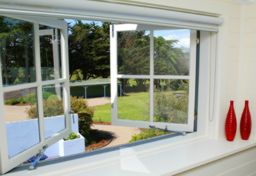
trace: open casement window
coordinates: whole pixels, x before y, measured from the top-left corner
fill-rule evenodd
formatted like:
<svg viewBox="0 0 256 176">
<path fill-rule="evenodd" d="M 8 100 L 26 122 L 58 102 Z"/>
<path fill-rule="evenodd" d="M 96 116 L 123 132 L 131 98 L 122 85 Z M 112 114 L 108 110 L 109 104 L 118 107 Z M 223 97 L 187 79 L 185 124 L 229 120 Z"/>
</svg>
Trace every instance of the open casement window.
<svg viewBox="0 0 256 176">
<path fill-rule="evenodd" d="M 196 62 L 196 30 L 146 25 L 128 24 L 113 24 L 110 29 L 111 36 L 111 92 L 112 114 L 112 124 L 130 126 L 134 126 L 144 128 L 154 127 L 174 131 L 191 132 L 194 130 L 195 98 L 195 82 L 196 76 L 195 72 Z M 129 98 L 134 101 L 129 102 Z M 127 97 L 125 100 L 121 97 Z M 178 40 L 180 36 L 182 40 Z"/>
<path fill-rule="evenodd" d="M 56 142 L 66 136 L 70 133 L 69 110 L 70 110 L 69 99 L 68 49 L 67 26 L 64 20 L 59 20 L 52 18 L 35 17 L 27 16 L 3 15 L 0 20 L 5 29 L 1 29 L 0 44 L 0 59 L 1 63 L 0 78 L 0 116 L 1 156 L 1 173 L 4 173 L 24 162 L 39 152 L 44 148 Z M 57 127 L 51 129 L 50 118 L 58 122 Z"/>
</svg>

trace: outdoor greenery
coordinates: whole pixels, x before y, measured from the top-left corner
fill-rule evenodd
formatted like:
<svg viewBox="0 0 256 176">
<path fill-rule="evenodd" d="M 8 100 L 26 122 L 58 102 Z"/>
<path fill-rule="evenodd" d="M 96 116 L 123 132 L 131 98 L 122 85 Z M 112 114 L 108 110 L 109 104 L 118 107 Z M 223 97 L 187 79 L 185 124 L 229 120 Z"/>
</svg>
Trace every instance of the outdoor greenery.
<svg viewBox="0 0 256 176">
<path fill-rule="evenodd" d="M 160 122 L 183 123 L 181 124 L 187 123 L 187 118 L 188 112 L 187 114 L 188 108 L 188 97 L 186 94 L 182 93 L 181 95 L 177 95 L 174 93 L 170 91 L 171 92 L 156 92 L 154 96 L 154 121 L 159 122 Z"/>
<path fill-rule="evenodd" d="M 150 138 L 163 135 L 165 134 L 169 134 L 170 132 L 164 130 L 156 129 L 141 129 L 141 132 L 138 134 L 133 135 L 130 141 L 129 141 L 130 143 L 133 142 L 141 140 L 149 139 Z"/>
<path fill-rule="evenodd" d="M 188 96 L 187 98 L 185 91 L 170 91 L 166 92 L 155 92 L 155 98 L 154 111 L 155 109 L 154 121 L 161 122 L 166 122 L 185 123 L 187 120 Z M 148 93 L 130 93 L 125 96 L 118 97 L 118 115 L 120 119 L 138 120 L 142 121 L 145 120 L 149 121 L 149 103 L 148 105 L 149 100 Z M 94 111 L 93 122 L 111 122 L 111 104 L 106 104 L 104 105 L 94 106 Z"/>
<path fill-rule="evenodd" d="M 5 100 L 5 105 L 31 105 L 35 104 L 37 100 L 36 95 L 35 93 L 32 93 L 28 94 L 24 96 L 17 98 L 10 98 Z M 54 94 L 50 92 L 43 92 L 43 99 L 46 100 Z"/>
<path fill-rule="evenodd" d="M 67 140 L 65 141 L 70 140 L 76 139 L 81 137 L 80 136 L 80 135 L 74 132 L 72 132 L 72 134 L 71 132 L 67 138 L 64 138 L 64 140 Z"/>
<path fill-rule="evenodd" d="M 75 97 L 71 97 L 71 108 L 73 112 L 78 114 L 79 120 L 79 132 L 86 138 L 88 137 L 91 129 L 90 127 L 93 121 L 92 120 L 93 114 L 94 112 L 92 108 L 88 107 L 86 100 L 79 98 Z M 56 96 L 50 96 L 48 99 L 44 100 L 43 104 L 44 106 L 44 115 L 45 117 L 49 117 L 58 115 L 62 115 L 64 113 L 63 106 L 63 102 Z M 38 106 L 34 105 L 28 110 L 28 113 L 29 117 L 33 118 L 37 117 L 37 107 Z"/>
<path fill-rule="evenodd" d="M 73 112 L 78 114 L 79 120 L 79 130 L 80 134 L 82 134 L 87 140 L 90 135 L 91 126 L 93 121 L 92 119 L 94 112 L 94 110 L 88 106 L 88 105 L 85 99 L 75 97 L 71 97 L 71 108 Z"/>
<path fill-rule="evenodd" d="M 43 105 L 44 117 L 49 117 L 53 116 L 62 115 L 64 111 L 63 108 L 63 102 L 57 97 L 55 96 L 51 97 L 51 96 L 47 99 L 43 101 Z M 27 112 L 30 118 L 36 118 L 38 117 L 38 113 L 37 104 L 36 105 L 32 105 L 28 110 Z"/>
<path fill-rule="evenodd" d="M 109 29 L 110 23 L 106 22 L 98 22 L 75 20 L 69 24 L 69 48 L 70 80 L 72 81 L 93 79 L 110 77 L 110 52 Z M 30 23 L 5 17 L 0 17 L 0 54 L 2 66 L 3 84 L 8 85 L 31 82 L 35 82 L 35 69 L 34 52 L 34 48 L 33 25 Z M 186 123 L 187 119 L 188 101 L 188 88 L 189 82 L 186 80 L 154 80 L 154 120 L 160 122 L 165 122 Z M 148 31 L 118 32 L 118 73 L 124 74 L 141 75 L 149 75 L 150 59 L 150 40 Z M 118 79 L 123 90 L 118 98 L 118 118 L 123 119 L 149 121 L 149 80 L 145 79 Z M 154 36 L 154 74 L 159 75 L 189 75 L 189 50 L 176 46 L 178 40 L 172 40 L 159 36 Z M 100 133 L 96 130 L 92 130 L 91 126 L 93 122 L 111 122 L 111 104 L 97 106 L 90 108 L 85 99 L 73 97 L 71 99 L 71 108 L 79 117 L 79 131 L 86 139 L 89 144 L 99 141 L 104 137 L 111 140 L 114 137 L 109 133 Z M 40 38 L 40 42 L 42 57 L 42 68 L 46 73 L 42 75 L 43 80 L 52 79 L 53 71 L 52 42 L 50 37 Z M 60 115 L 64 113 L 62 100 L 54 94 L 49 92 L 43 92 L 44 117 Z M 31 107 L 27 112 L 30 118 L 34 118 L 38 116 L 35 93 L 31 93 L 20 98 L 12 98 L 5 100 L 5 105 L 31 105 Z M 141 133 L 133 136 L 131 142 L 169 133 L 168 132 L 156 129 L 143 129 Z M 71 133 L 68 139 L 78 138 L 77 134 Z"/>
<path fill-rule="evenodd" d="M 69 24 L 69 47 L 70 71 L 71 75 L 70 76 L 72 81 L 77 80 L 86 80 L 100 77 L 105 78 L 109 77 L 110 73 L 110 60 L 109 55 L 110 57 L 109 44 L 110 44 L 109 37 L 109 27 L 110 23 L 104 22 L 103 23 L 99 22 L 93 22 L 87 23 L 80 20 L 76 20 L 74 25 L 73 23 Z"/>
<path fill-rule="evenodd" d="M 125 95 L 118 98 L 118 114 L 120 119 L 139 120 L 149 120 L 149 94 L 147 93 L 141 92 L 143 93 L 130 93 Z M 95 106 L 94 108 L 95 112 L 93 119 L 94 122 L 111 122 L 111 109 L 110 104 L 106 104 L 106 105 Z"/>
<path fill-rule="evenodd" d="M 35 80 L 35 71 L 34 62 L 33 49 L 33 24 L 19 20 L 14 19 L 5 17 L 0 17 L 0 52 L 2 65 L 3 85 L 9 85 L 27 82 L 31 82 Z"/>
</svg>

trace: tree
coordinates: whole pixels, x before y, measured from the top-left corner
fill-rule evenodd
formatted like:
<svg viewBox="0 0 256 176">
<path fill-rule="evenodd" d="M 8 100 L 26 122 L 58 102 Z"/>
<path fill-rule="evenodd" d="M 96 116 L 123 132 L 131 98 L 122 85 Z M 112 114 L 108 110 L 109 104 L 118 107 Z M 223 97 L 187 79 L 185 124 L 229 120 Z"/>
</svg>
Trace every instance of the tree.
<svg viewBox="0 0 256 176">
<path fill-rule="evenodd" d="M 100 25 L 94 22 L 88 23 L 84 23 L 78 19 L 74 25 L 69 25 L 69 46 L 70 70 L 71 76 L 78 68 L 82 72 L 84 80 L 101 77 L 106 78 L 110 76 L 110 66 L 109 35 L 109 23 L 105 22 Z"/>
<path fill-rule="evenodd" d="M 2 61 L 2 65 L 3 79 L 4 84 L 16 84 L 26 82 L 30 82 L 35 80 L 35 75 L 33 70 L 31 70 L 34 66 L 34 59 L 33 48 L 33 27 L 32 23 L 27 22 L 6 17 L 0 17 L 0 57 Z"/>
</svg>

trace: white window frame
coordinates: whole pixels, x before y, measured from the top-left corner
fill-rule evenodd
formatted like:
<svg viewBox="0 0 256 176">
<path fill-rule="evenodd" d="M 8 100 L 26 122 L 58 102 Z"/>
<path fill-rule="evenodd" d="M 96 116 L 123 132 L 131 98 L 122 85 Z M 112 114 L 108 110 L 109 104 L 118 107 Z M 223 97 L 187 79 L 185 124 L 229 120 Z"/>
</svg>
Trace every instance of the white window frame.
<svg viewBox="0 0 256 176">
<path fill-rule="evenodd" d="M 195 82 L 196 76 L 195 72 L 196 68 L 196 55 L 197 35 L 195 30 L 191 30 L 190 38 L 190 42 L 189 75 L 154 75 L 154 30 L 171 29 L 167 27 L 155 26 L 146 25 L 128 24 L 112 24 L 110 30 L 110 37 L 111 69 L 111 93 L 112 115 L 112 124 L 116 125 L 131 126 L 144 128 L 148 128 L 151 126 L 163 129 L 167 129 L 171 131 L 192 132 L 194 131 L 194 118 L 195 96 Z M 154 79 L 183 80 L 189 80 L 189 89 L 188 116 L 186 124 L 171 123 L 159 122 L 154 122 L 154 85 Z M 150 28 L 150 73 L 147 75 L 136 75 L 120 74 L 118 73 L 117 50 L 117 32 L 129 31 L 146 30 Z M 150 121 L 142 121 L 130 120 L 118 119 L 118 78 L 133 79 L 150 79 L 149 94 L 149 100 L 150 98 L 149 106 L 150 114 L 149 112 Z"/>
<path fill-rule="evenodd" d="M 215 136 L 218 131 L 218 119 L 214 118 L 218 112 L 218 108 L 213 112 L 214 107 L 218 97 L 218 83 L 215 82 L 216 76 L 215 70 L 217 70 L 215 60 L 217 63 L 216 49 L 218 27 L 222 24 L 223 20 L 218 14 L 201 15 L 199 14 L 186 13 L 186 11 L 178 12 L 173 9 L 166 7 L 166 9 L 161 9 L 154 5 L 150 7 L 143 7 L 127 3 L 127 5 L 92 1 L 80 1 L 78 6 L 75 6 L 73 1 L 63 3 L 61 8 L 55 1 L 49 1 L 45 2 L 44 7 L 33 2 L 22 2 L 18 0 L 15 0 L 11 2 L 4 0 L 0 6 L 1 15 L 8 13 L 16 16 L 27 15 L 31 17 L 33 16 L 41 18 L 42 16 L 62 19 L 66 18 L 89 19 L 99 20 L 120 21 L 130 23 L 150 24 L 155 25 L 161 25 L 171 27 L 180 27 L 199 30 L 204 32 L 203 42 L 201 37 L 200 48 L 200 63 L 199 86 L 198 110 L 197 131 L 195 135 L 210 135 L 209 132 Z M 0 117 L 0 134 L 5 135 L 4 125 Z M 6 146 L 2 144 L 0 146 L 0 157 L 4 156 L 3 150 Z M 0 164 L 0 172 L 6 171 L 6 167 Z M 0 99 L 1 97 L 2 87 L 1 82 L 0 87 Z M 0 106 L 3 106 L 3 102 L 0 100 Z M 36 153 L 40 148 L 38 146 L 38 150 L 34 150 Z M 29 154 L 25 156 L 31 156 L 31 152 Z M 217 98 L 213 96 L 217 94 Z M 174 142 L 178 142 L 174 138 Z M 186 137 L 192 137 L 190 135 Z M 2 118 L 1 111 L 0 114 Z"/>
<path fill-rule="evenodd" d="M 67 136 L 71 131 L 71 127 L 69 115 L 70 111 L 70 100 L 69 79 L 68 46 L 67 24 L 62 20 L 57 20 L 51 18 L 24 16 L 20 15 L 0 14 L 3 16 L 9 17 L 26 21 L 33 23 L 34 33 L 34 51 L 36 75 L 36 80 L 35 82 L 9 86 L 4 86 L 2 80 L 2 71 L 0 66 L 0 132 L 1 136 L 0 157 L 0 173 L 4 173 L 8 171 L 17 166 L 39 152 L 43 147 L 48 146 Z M 38 121 L 39 133 L 39 143 L 24 151 L 18 154 L 11 158 L 9 158 L 8 154 L 8 150 L 7 137 L 4 116 L 4 93 L 12 91 L 21 90 L 31 88 L 36 88 L 37 90 Z M 40 36 L 45 35 L 52 34 L 50 30 L 49 32 L 39 30 L 39 24 L 41 24 L 55 28 L 60 29 L 61 55 L 61 66 L 62 78 L 56 77 L 52 80 L 43 81 L 41 71 L 40 44 Z M 63 94 L 63 101 L 65 121 L 65 129 L 55 134 L 49 138 L 45 139 L 44 130 L 45 130 L 44 125 L 43 102 L 42 89 L 44 85 L 58 85 L 62 84 Z M 53 43 L 53 59 L 57 60 L 58 54 L 56 43 Z M 54 69 L 59 69 L 55 63 Z M 54 75 L 58 74 L 55 70 Z"/>
</svg>

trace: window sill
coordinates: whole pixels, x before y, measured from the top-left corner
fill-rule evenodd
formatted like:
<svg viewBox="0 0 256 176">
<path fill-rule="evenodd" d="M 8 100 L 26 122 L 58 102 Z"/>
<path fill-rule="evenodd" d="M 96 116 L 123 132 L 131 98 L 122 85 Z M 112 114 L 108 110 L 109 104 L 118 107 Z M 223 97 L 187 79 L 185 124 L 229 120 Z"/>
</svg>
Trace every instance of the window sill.
<svg viewBox="0 0 256 176">
<path fill-rule="evenodd" d="M 105 176 L 121 175 L 123 176 L 134 175 L 138 176 L 151 175 L 153 176 L 169 174 L 171 175 L 176 174 L 201 165 L 208 163 L 233 154 L 247 149 L 256 146 L 256 141 L 244 141 L 238 140 L 234 142 L 228 142 L 224 140 L 217 140 L 202 136 L 197 136 L 197 134 L 187 134 L 189 135 L 165 139 L 149 143 L 131 147 L 120 148 L 119 150 L 112 151 L 90 156 L 80 157 L 76 159 L 72 159 L 61 162 L 56 162 L 48 165 L 47 162 L 33 171 L 29 171 L 26 169 L 18 169 L 7 174 L 9 176 L 27 176 L 31 175 L 36 176 L 41 176 L 48 175 L 46 176 L 61 175 L 89 175 L 100 176 L 104 173 Z"/>
</svg>

